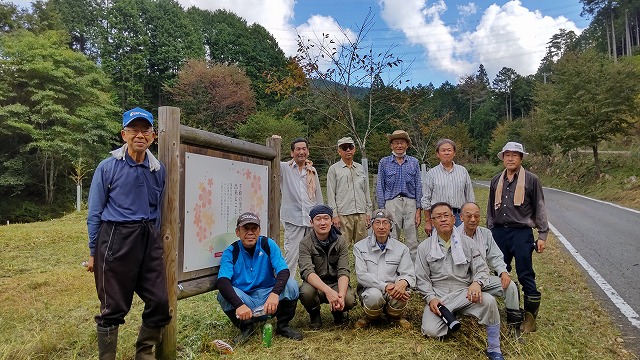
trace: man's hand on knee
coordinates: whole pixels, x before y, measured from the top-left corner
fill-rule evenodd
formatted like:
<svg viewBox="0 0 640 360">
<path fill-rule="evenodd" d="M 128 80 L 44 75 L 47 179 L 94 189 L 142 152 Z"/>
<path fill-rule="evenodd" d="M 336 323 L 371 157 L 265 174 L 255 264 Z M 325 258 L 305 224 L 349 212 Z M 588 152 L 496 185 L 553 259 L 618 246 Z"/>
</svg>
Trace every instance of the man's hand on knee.
<svg viewBox="0 0 640 360">
<path fill-rule="evenodd" d="M 475 281 L 473 281 L 469 287 L 468 290 L 466 298 L 473 303 L 481 303 L 482 299 L 482 291 L 481 287 L 479 283 Z"/>
</svg>

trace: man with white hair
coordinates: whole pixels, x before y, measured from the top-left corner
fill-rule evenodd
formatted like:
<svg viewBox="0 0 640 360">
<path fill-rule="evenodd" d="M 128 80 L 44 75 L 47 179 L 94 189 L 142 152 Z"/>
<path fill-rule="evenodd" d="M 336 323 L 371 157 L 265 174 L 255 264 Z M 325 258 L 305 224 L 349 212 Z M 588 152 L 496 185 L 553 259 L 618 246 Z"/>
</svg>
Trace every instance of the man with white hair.
<svg viewBox="0 0 640 360">
<path fill-rule="evenodd" d="M 427 235 L 430 235 L 432 228 L 429 210 L 431 204 L 439 202 L 446 202 L 450 204 L 456 217 L 456 227 L 461 224 L 460 214 L 462 205 L 466 202 L 471 202 L 475 201 L 475 197 L 470 177 L 465 167 L 453 162 L 457 149 L 455 142 L 449 139 L 440 139 L 436 145 L 436 153 L 441 162 L 429 170 L 426 175 L 422 200 L 422 207 L 425 214 L 425 223 L 424 228 Z"/>
<path fill-rule="evenodd" d="M 527 155 L 522 144 L 515 142 L 508 142 L 497 155 L 503 162 L 505 169 L 491 180 L 487 211 L 487 225 L 504 256 L 504 261 L 507 265 L 507 271 L 511 270 L 511 261 L 515 259 L 517 276 L 523 288 L 525 317 L 522 327 L 523 332 L 531 332 L 536 331 L 536 320 L 541 298 L 541 294 L 536 287 L 535 276 L 532 263 L 532 255 L 534 248 L 539 254 L 544 251 L 549 229 L 542 186 L 538 176 L 522 168 L 522 160 Z M 534 241 L 533 227 L 538 229 L 538 240 Z"/>
<path fill-rule="evenodd" d="M 481 217 L 479 206 L 473 202 L 466 202 L 461 209 L 461 218 L 463 223 L 456 228 L 460 233 L 466 235 L 474 241 L 474 245 L 478 246 L 481 254 L 485 260 L 491 272 L 498 275 L 490 275 L 482 290 L 496 296 L 504 297 L 507 317 L 507 324 L 517 329 L 516 335 L 519 333 L 519 328 L 523 321 L 523 315 L 519 306 L 519 300 L 518 287 L 511 279 L 505 263 L 503 254 L 493 238 L 491 231 L 485 227 L 479 226 Z"/>
</svg>

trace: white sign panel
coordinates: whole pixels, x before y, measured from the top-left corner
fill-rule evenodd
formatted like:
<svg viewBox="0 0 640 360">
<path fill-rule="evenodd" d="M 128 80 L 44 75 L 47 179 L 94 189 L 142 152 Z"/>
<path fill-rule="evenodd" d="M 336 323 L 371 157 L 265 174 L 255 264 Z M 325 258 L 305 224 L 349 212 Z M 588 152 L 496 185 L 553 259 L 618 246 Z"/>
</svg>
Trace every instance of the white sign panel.
<svg viewBox="0 0 640 360">
<path fill-rule="evenodd" d="M 267 166 L 223 159 L 191 153 L 185 153 L 185 210 L 183 271 L 188 272 L 218 266 L 223 252 L 229 245 L 238 239 L 235 233 L 237 217 L 244 212 L 250 211 L 256 213 L 261 218 L 261 228 L 264 233 L 267 228 L 268 170 Z"/>
</svg>

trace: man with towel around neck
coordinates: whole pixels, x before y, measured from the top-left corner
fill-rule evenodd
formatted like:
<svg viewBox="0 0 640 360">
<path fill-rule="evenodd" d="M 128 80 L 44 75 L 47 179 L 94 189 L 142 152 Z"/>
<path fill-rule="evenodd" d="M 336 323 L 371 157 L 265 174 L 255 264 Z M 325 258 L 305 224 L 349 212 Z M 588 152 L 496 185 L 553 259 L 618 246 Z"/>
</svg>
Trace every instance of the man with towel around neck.
<svg viewBox="0 0 640 360">
<path fill-rule="evenodd" d="M 505 170 L 491 179 L 487 211 L 487 225 L 504 256 L 504 260 L 510 272 L 512 260 L 515 258 L 517 277 L 523 288 L 525 317 L 522 326 L 522 332 L 531 332 L 536 331 L 536 320 L 542 294 L 536 289 L 535 276 L 532 264 L 532 255 L 534 248 L 539 254 L 544 251 L 549 228 L 547 220 L 547 215 L 541 183 L 538 177 L 521 166 L 522 160 L 529 153 L 525 152 L 522 144 L 515 142 L 508 142 L 497 155 L 503 162 Z M 538 229 L 538 240 L 534 241 L 533 227 Z"/>
<path fill-rule="evenodd" d="M 478 323 L 485 326 L 487 335 L 487 343 L 486 356 L 492 360 L 504 360 L 500 347 L 500 316 L 495 298 L 490 294 L 483 291 L 483 286 L 489 281 L 489 269 L 479 249 L 470 238 L 458 231 L 454 225 L 455 219 L 451 206 L 443 201 L 431 205 L 430 211 L 431 219 L 435 229 L 429 237 L 419 244 L 415 263 L 416 289 L 423 297 L 427 304 L 423 312 L 421 331 L 423 335 L 431 337 L 441 337 L 447 335 L 449 327 L 440 319 L 441 313 L 439 304 L 446 306 L 451 312 L 474 316 L 478 319 Z"/>
</svg>

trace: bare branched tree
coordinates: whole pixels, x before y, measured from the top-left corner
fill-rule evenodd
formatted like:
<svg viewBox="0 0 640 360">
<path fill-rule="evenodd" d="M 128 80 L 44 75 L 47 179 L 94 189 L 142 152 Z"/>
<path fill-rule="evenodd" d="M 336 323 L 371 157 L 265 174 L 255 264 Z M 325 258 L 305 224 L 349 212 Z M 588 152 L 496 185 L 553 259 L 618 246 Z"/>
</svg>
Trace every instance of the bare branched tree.
<svg viewBox="0 0 640 360">
<path fill-rule="evenodd" d="M 393 69 L 397 70 L 386 85 L 391 86 L 398 85 L 408 71 L 408 67 L 403 67 L 403 60 L 393 54 L 394 45 L 382 51 L 375 50 L 366 37 L 374 24 L 372 13 L 370 9 L 362 24 L 354 32 L 344 29 L 336 23 L 342 34 L 343 39 L 333 39 L 328 32 L 311 39 L 298 35 L 298 52 L 296 59 L 307 76 L 311 79 L 311 91 L 323 99 L 321 107 L 318 102 L 308 101 L 306 105 L 313 111 L 317 111 L 329 120 L 337 123 L 354 139 L 363 155 L 362 162 L 367 170 L 366 151 L 367 139 L 380 125 L 390 120 L 382 117 L 376 118 L 374 112 L 374 94 L 377 89 L 376 82 Z M 368 105 L 364 110 L 363 103 Z"/>
</svg>

